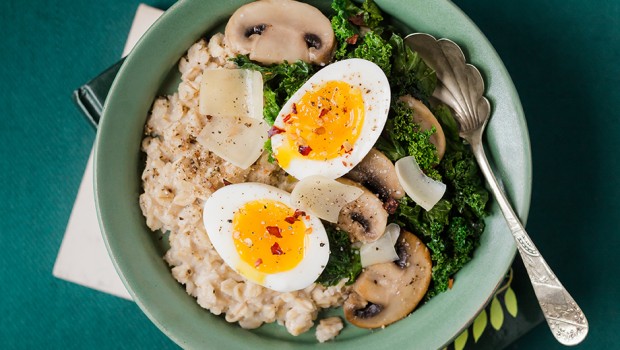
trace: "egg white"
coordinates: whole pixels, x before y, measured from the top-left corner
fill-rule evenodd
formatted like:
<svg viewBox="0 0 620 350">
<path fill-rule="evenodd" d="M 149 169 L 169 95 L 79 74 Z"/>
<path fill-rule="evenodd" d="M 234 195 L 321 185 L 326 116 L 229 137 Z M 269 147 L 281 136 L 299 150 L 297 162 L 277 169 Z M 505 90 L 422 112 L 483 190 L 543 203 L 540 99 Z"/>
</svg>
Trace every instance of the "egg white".
<svg viewBox="0 0 620 350">
<path fill-rule="evenodd" d="M 278 188 L 260 183 L 241 183 L 225 186 L 213 193 L 204 205 L 203 220 L 206 231 L 215 249 L 227 265 L 246 278 L 273 290 L 281 292 L 288 292 L 302 289 L 312 284 L 321 274 L 329 259 L 329 241 L 321 220 L 311 215 L 299 217 L 313 231 L 305 236 L 304 256 L 297 266 L 288 271 L 270 274 L 258 271 L 241 259 L 235 246 L 233 235 L 233 219 L 236 212 L 248 202 L 256 200 L 272 200 L 281 202 L 294 208 L 291 204 L 290 194 Z"/>
<path fill-rule="evenodd" d="M 312 175 L 319 175 L 333 179 L 340 177 L 348 172 L 363 159 L 377 141 L 385 125 L 390 106 L 391 95 L 389 83 L 386 76 L 380 67 L 367 60 L 354 58 L 336 62 L 325 67 L 311 77 L 284 105 L 273 125 L 284 130 L 285 126 L 283 119 L 292 111 L 292 104 L 300 100 L 303 95 L 330 81 L 343 81 L 354 87 L 361 87 L 365 114 L 360 135 L 353 145 L 352 152 L 327 160 L 318 160 L 300 157 L 293 158 L 287 166 L 283 168 L 291 175 L 300 180 Z M 282 133 L 271 136 L 271 143 L 274 154 L 277 156 L 279 148 L 286 144 L 286 134 Z"/>
</svg>

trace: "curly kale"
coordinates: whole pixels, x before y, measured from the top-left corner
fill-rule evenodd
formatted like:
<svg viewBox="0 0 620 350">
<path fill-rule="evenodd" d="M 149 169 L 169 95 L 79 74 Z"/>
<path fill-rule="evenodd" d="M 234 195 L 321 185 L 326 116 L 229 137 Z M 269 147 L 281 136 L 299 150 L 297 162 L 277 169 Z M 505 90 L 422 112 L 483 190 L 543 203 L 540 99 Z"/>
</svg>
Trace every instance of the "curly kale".
<svg viewBox="0 0 620 350">
<path fill-rule="evenodd" d="M 439 162 L 435 146 L 431 143 L 430 138 L 435 132 L 434 128 L 430 130 L 421 130 L 420 126 L 413 122 L 413 110 L 405 103 L 400 101 L 395 104 L 393 104 L 382 135 L 375 146 L 394 162 L 406 156 L 413 155 L 420 167 L 426 175 L 440 181 L 442 176 L 435 169 Z"/>
<path fill-rule="evenodd" d="M 418 54 L 405 44 L 403 38 L 396 34 L 392 34 L 389 41 L 394 50 L 393 54 L 392 75 L 390 79 L 391 88 L 394 96 L 401 96 L 409 94 L 421 100 L 426 101 L 432 94 L 437 84 L 437 78 L 434 70 L 427 65 Z"/>
<path fill-rule="evenodd" d="M 430 251 L 433 264 L 432 273 L 432 282 L 426 297 L 428 299 L 448 289 L 450 279 L 473 257 L 473 252 L 479 243 L 479 238 L 484 228 L 484 222 L 481 217 L 467 219 L 460 215 L 451 202 L 450 198 L 443 197 L 431 210 L 427 212 L 417 205 L 408 197 L 404 197 L 400 202 L 397 211 L 390 219 L 404 227 L 410 228 L 414 233 L 418 234 L 421 240 L 426 244 Z"/>
<path fill-rule="evenodd" d="M 344 58 L 360 58 L 368 60 L 376 64 L 389 76 L 391 73 L 391 64 L 392 48 L 390 44 L 373 31 L 370 31 L 364 35 L 362 41 Z"/>
<path fill-rule="evenodd" d="M 360 58 L 368 60 L 376 64 L 389 76 L 391 72 L 392 47 L 389 42 L 381 36 L 383 30 L 380 25 L 383 20 L 381 12 L 373 0 L 368 0 L 363 3 L 361 8 L 357 6 L 350 0 L 333 0 L 332 7 L 337 14 L 331 18 L 332 27 L 337 41 L 337 48 L 335 52 L 334 59 L 339 60 L 351 58 Z M 361 30 L 362 26 L 366 30 Z"/>
<path fill-rule="evenodd" d="M 442 160 L 434 168 L 447 186 L 446 192 L 441 200 L 428 212 L 417 205 L 408 196 L 402 199 L 396 212 L 391 218 L 391 220 L 417 233 L 430 250 L 433 263 L 432 276 L 432 283 L 426 298 L 430 298 L 448 289 L 450 279 L 473 257 L 473 252 L 479 243 L 479 239 L 485 227 L 484 218 L 489 195 L 484 186 L 478 166 L 470 149 L 458 136 L 458 127 L 449 109 L 440 105 L 434 112 L 440 122 L 446 136 L 447 150 Z M 411 138 L 411 128 L 404 128 L 398 129 Z M 403 135 L 390 136 L 390 140 L 407 138 Z"/>
<path fill-rule="evenodd" d="M 348 278 L 347 284 L 352 284 L 360 273 L 362 269 L 359 251 L 352 246 L 347 232 L 337 229 L 327 224 L 325 228 L 328 236 L 330 248 L 330 255 L 328 263 L 322 273 L 318 278 L 317 282 L 325 286 L 330 286 L 338 284 L 344 278 Z"/>
</svg>

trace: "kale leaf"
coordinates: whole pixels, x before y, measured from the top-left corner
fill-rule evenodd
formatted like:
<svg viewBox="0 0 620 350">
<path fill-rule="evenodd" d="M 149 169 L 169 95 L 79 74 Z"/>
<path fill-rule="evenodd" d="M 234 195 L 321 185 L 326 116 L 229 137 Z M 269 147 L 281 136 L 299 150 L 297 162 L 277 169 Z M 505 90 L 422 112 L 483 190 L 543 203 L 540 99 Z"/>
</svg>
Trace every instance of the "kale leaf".
<svg viewBox="0 0 620 350">
<path fill-rule="evenodd" d="M 403 38 L 396 34 L 391 35 L 389 42 L 394 49 L 392 69 L 392 75 L 390 81 L 391 87 L 395 96 L 401 96 L 409 94 L 421 100 L 426 101 L 432 94 L 435 89 L 437 82 L 437 78 L 434 70 L 427 65 L 418 54 L 405 44 Z"/>
<path fill-rule="evenodd" d="M 430 251 L 433 264 L 432 273 L 432 281 L 426 296 L 426 300 L 448 289 L 450 279 L 457 272 L 473 257 L 473 252 L 479 243 L 479 238 L 484 228 L 484 221 L 480 218 L 467 219 L 459 215 L 452 204 L 451 199 L 445 197 L 438 202 L 431 210 L 427 212 L 417 205 L 408 197 L 404 197 L 400 202 L 396 213 L 390 219 L 404 227 L 410 228 L 426 244 Z"/>
<path fill-rule="evenodd" d="M 335 13 L 335 14 L 331 19 L 331 23 L 338 45 L 334 57 L 335 60 L 341 60 L 345 58 L 348 51 L 348 46 L 351 44 L 347 43 L 360 34 L 359 28 L 352 24 L 349 19 L 361 12 L 361 9 L 348 0 L 334 0 L 331 6 Z"/>
<path fill-rule="evenodd" d="M 389 76 L 391 72 L 392 48 L 389 42 L 381 36 L 383 29 L 380 25 L 383 20 L 383 15 L 373 0 L 367 0 L 363 3 L 361 8 L 357 6 L 350 0 L 333 0 L 332 7 L 336 13 L 331 20 L 332 26 L 337 42 L 337 48 L 335 52 L 334 59 L 339 60 L 351 58 L 360 58 L 368 60 L 378 65 Z M 363 26 L 366 30 L 360 30 Z"/>
<path fill-rule="evenodd" d="M 485 227 L 484 218 L 489 195 L 484 186 L 478 166 L 470 149 L 458 135 L 458 127 L 449 108 L 439 105 L 434 111 L 445 133 L 447 145 L 446 152 L 440 163 L 436 164 L 433 170 L 437 172 L 447 187 L 446 192 L 443 197 L 430 211 L 426 211 L 416 204 L 407 196 L 401 199 L 397 210 L 390 220 L 410 229 L 426 244 L 430 251 L 433 264 L 431 285 L 426 296 L 427 300 L 448 289 L 450 280 L 473 256 L 473 252 L 479 243 L 479 239 Z M 398 147 L 388 148 L 385 154 L 389 157 L 400 156 L 409 152 L 407 144 L 401 140 L 409 140 L 409 144 L 417 145 L 412 139 L 411 133 L 416 131 L 415 127 L 407 127 L 399 123 L 400 127 L 388 129 L 387 135 L 382 135 L 382 142 L 377 145 L 396 143 Z"/>
<path fill-rule="evenodd" d="M 352 284 L 355 280 L 362 270 L 361 261 L 358 249 L 354 248 L 351 244 L 348 233 L 344 231 L 335 228 L 329 225 L 325 226 L 327 232 L 331 253 L 327 265 L 318 279 L 317 282 L 325 286 L 330 286 L 338 284 L 344 278 L 348 278 L 347 284 Z"/>
<path fill-rule="evenodd" d="M 347 54 L 345 58 L 362 58 L 377 64 L 385 73 L 388 77 L 391 73 L 391 66 L 392 48 L 390 44 L 380 36 L 372 31 L 367 32 L 361 40 L 350 53 Z"/>
<path fill-rule="evenodd" d="M 467 218 L 484 218 L 486 205 L 489 198 L 489 194 L 484 185 L 477 162 L 469 146 L 458 135 L 458 126 L 450 109 L 444 105 L 439 105 L 433 111 L 441 125 L 446 137 L 446 152 L 438 168 L 444 179 L 448 187 L 447 191 L 451 197 L 455 206 L 459 213 Z"/>
<path fill-rule="evenodd" d="M 315 72 L 316 68 L 310 64 L 299 60 L 293 63 L 286 62 L 267 66 L 260 65 L 251 61 L 247 55 L 239 55 L 232 59 L 239 68 L 258 71 L 262 74 L 264 86 L 268 90 L 267 95 L 271 94 L 275 94 L 275 100 L 279 105 L 283 105 L 310 77 Z"/>
<path fill-rule="evenodd" d="M 420 126 L 413 122 L 413 111 L 405 102 L 399 101 L 392 105 L 383 133 L 375 146 L 394 162 L 405 156 L 413 155 L 423 172 L 428 176 L 437 180 L 441 180 L 441 176 L 435 169 L 439 162 L 435 146 L 430 142 L 430 138 L 435 132 L 434 128 L 430 130 L 421 130 Z"/>
<path fill-rule="evenodd" d="M 263 79 L 263 98 L 264 102 L 263 115 L 264 120 L 272 126 L 281 108 L 286 102 L 310 77 L 317 69 L 313 66 L 300 60 L 291 64 L 287 62 L 267 66 L 263 66 L 251 61 L 247 55 L 239 55 L 232 59 L 239 68 L 259 71 Z M 270 162 L 274 161 L 270 138 L 264 143 L 264 148 L 268 154 L 268 158 Z"/>
</svg>

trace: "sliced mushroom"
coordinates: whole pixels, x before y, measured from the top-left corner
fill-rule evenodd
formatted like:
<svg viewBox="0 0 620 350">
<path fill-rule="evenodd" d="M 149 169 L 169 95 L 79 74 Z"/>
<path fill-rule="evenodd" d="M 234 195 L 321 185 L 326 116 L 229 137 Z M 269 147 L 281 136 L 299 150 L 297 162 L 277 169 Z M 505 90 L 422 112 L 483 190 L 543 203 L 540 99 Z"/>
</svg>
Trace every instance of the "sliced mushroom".
<svg viewBox="0 0 620 350">
<path fill-rule="evenodd" d="M 239 8 L 230 18 L 225 29 L 225 35 L 233 51 L 242 54 L 249 54 L 250 59 L 266 64 L 279 63 L 286 61 L 292 63 L 299 60 L 309 63 L 324 65 L 331 60 L 335 42 L 334 33 L 329 19 L 316 8 L 307 4 L 290 0 L 264 0 L 250 3 Z"/>
<path fill-rule="evenodd" d="M 343 306 L 346 319 L 353 324 L 362 328 L 376 328 L 386 326 L 401 319 L 411 313 L 422 299 L 426 293 L 430 284 L 432 264 L 428 248 L 413 234 L 403 230 L 398 240 L 396 247 L 399 257 L 398 261 L 373 265 L 360 274 L 352 287 L 352 291 Z"/>
<path fill-rule="evenodd" d="M 381 237 L 384 233 L 387 225 L 388 213 L 383 207 L 382 201 L 374 194 L 360 184 L 351 180 L 345 178 L 341 178 L 336 180 L 344 184 L 355 186 L 360 188 L 364 191 L 362 195 L 342 208 L 339 214 L 337 226 L 348 233 L 352 241 L 359 241 L 366 243 L 375 241 Z"/>
<path fill-rule="evenodd" d="M 409 95 L 400 96 L 399 100 L 406 103 L 413 111 L 413 121 L 420 125 L 422 130 L 429 130 L 433 127 L 435 127 L 435 133 L 430 138 L 430 142 L 435 146 L 439 160 L 441 160 L 445 152 L 446 146 L 446 139 L 442 128 L 437 119 L 424 103 L 417 99 L 416 99 Z"/>
<path fill-rule="evenodd" d="M 397 200 L 401 198 L 406 194 L 396 175 L 394 164 L 381 152 L 373 147 L 363 160 L 354 168 L 345 175 L 348 178 L 360 183 L 376 194 L 384 203 L 384 207 L 388 213 L 393 214 L 398 206 Z"/>
</svg>

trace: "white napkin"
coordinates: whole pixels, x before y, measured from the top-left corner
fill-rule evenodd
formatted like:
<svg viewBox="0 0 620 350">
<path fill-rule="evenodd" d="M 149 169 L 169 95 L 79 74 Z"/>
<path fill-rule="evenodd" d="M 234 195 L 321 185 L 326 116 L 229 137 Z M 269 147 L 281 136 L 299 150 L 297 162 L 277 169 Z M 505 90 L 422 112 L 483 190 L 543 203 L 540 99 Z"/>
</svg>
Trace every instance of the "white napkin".
<svg viewBox="0 0 620 350">
<path fill-rule="evenodd" d="M 81 183 L 79 190 L 53 270 L 53 276 L 107 293 L 128 299 L 131 298 L 116 272 L 108 255 L 99 226 L 95 206 L 93 186 L 93 155 L 92 150 Z M 140 4 L 137 9 L 125 46 L 122 56 L 126 56 L 143 34 L 164 11 L 146 5 Z"/>
</svg>

